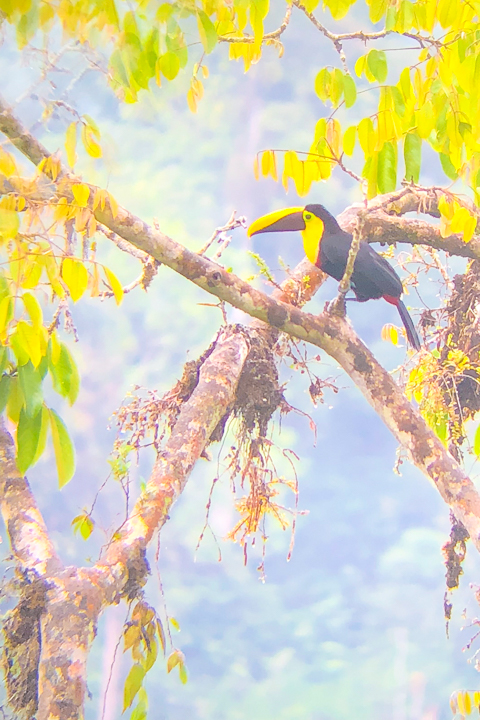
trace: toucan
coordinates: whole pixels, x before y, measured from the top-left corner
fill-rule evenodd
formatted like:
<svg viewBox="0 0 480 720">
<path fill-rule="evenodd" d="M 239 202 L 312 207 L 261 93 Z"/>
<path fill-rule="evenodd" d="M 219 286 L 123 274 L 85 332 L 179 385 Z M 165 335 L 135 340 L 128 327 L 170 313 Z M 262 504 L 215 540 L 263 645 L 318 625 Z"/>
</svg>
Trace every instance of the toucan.
<svg viewBox="0 0 480 720">
<path fill-rule="evenodd" d="M 339 282 L 343 277 L 353 236 L 342 230 L 334 216 L 319 204 L 310 204 L 302 208 L 297 207 L 280 210 L 264 216 L 253 222 L 248 229 L 249 236 L 261 233 L 292 231 L 301 231 L 305 253 L 309 261 Z M 420 350 L 421 346 L 420 340 L 412 320 L 401 298 L 403 291 L 402 282 L 392 266 L 367 243 L 361 242 L 351 278 L 351 286 L 357 301 L 362 302 L 372 299 L 384 298 L 388 302 L 396 306 L 404 325 L 408 341 L 415 350 Z"/>
</svg>

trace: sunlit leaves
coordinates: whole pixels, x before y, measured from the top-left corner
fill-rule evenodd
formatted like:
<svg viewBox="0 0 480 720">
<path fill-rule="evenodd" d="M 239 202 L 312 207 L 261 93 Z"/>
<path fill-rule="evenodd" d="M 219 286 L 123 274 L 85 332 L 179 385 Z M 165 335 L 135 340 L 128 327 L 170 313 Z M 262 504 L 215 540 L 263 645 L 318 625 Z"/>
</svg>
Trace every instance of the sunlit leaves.
<svg viewBox="0 0 480 720">
<path fill-rule="evenodd" d="M 406 134 L 404 144 L 405 177 L 406 180 L 411 182 L 418 183 L 419 179 L 421 162 L 421 148 L 422 142 L 420 136 L 412 132 Z"/>
<path fill-rule="evenodd" d="M 387 193 L 393 191 L 396 186 L 396 171 L 397 163 L 396 148 L 392 142 L 385 142 L 378 154 L 377 175 L 377 182 L 380 193 Z"/>
<path fill-rule="evenodd" d="M 469 715 L 475 710 L 475 714 L 477 714 L 480 707 L 480 691 L 468 691 L 460 690 L 452 693 L 450 700 L 450 705 L 453 715 L 457 715 L 461 718 L 464 718 Z"/>
<path fill-rule="evenodd" d="M 82 297 L 88 286 L 88 273 L 86 268 L 82 261 L 71 257 L 66 257 L 63 261 L 61 271 L 62 278 L 69 290 L 70 295 L 74 303 Z"/>
<path fill-rule="evenodd" d="M 75 457 L 74 448 L 65 425 L 62 420 L 53 409 L 48 409 L 51 433 L 56 463 L 59 485 L 60 489 L 70 481 L 73 476 L 75 469 Z"/>
<path fill-rule="evenodd" d="M 202 10 L 197 10 L 197 18 L 199 35 L 205 51 L 208 55 L 213 50 L 217 42 L 218 37 L 214 25 L 206 13 Z"/>
<path fill-rule="evenodd" d="M 322 101 L 329 99 L 334 107 L 337 107 L 343 97 L 347 108 L 351 107 L 355 102 L 357 93 L 355 83 L 353 79 L 350 75 L 344 74 L 337 68 L 330 71 L 328 68 L 324 68 L 316 75 L 315 86 L 315 90 L 317 94 Z"/>
<path fill-rule="evenodd" d="M 178 73 L 180 69 L 180 61 L 178 55 L 172 52 L 167 52 L 158 59 L 158 68 L 165 78 L 170 81 L 174 80 Z"/>
<path fill-rule="evenodd" d="M 446 237 L 451 234 L 456 233 L 461 233 L 463 237 L 464 242 L 469 242 L 475 232 L 477 221 L 476 215 L 468 210 L 465 206 L 460 205 L 460 203 L 452 197 L 449 198 L 443 194 L 439 200 L 438 206 L 441 216 L 440 230 L 442 237 Z"/>
<path fill-rule="evenodd" d="M 141 664 L 134 664 L 130 670 L 125 681 L 124 688 L 124 695 L 123 712 L 131 706 L 136 696 L 142 685 L 145 675 L 146 670 Z"/>
<path fill-rule="evenodd" d="M 112 270 L 105 266 L 102 266 L 109 284 L 113 293 L 115 300 L 118 306 L 122 302 L 124 291 L 122 286 L 120 282 Z"/>
<path fill-rule="evenodd" d="M 48 369 L 50 373 L 55 391 L 68 400 L 71 405 L 74 403 L 78 395 L 80 384 L 80 379 L 76 365 L 73 357 L 64 343 L 58 343 L 52 334 L 49 345 L 48 362 Z"/>
<path fill-rule="evenodd" d="M 45 448 L 47 438 L 48 422 L 48 411 L 43 405 L 34 416 L 29 416 L 24 409 L 21 410 L 17 428 L 17 456 L 16 460 L 19 471 L 24 474 L 30 466 L 36 462 L 43 452 Z"/>
<path fill-rule="evenodd" d="M 88 513 L 84 513 L 77 516 L 72 520 L 71 525 L 75 534 L 79 533 L 84 540 L 87 540 L 93 532 L 95 524 L 91 517 Z"/>
<path fill-rule="evenodd" d="M 20 219 L 18 214 L 15 209 L 6 208 L 0 201 L 0 241 L 6 241 L 15 238 L 18 232 L 20 225 Z"/>
</svg>

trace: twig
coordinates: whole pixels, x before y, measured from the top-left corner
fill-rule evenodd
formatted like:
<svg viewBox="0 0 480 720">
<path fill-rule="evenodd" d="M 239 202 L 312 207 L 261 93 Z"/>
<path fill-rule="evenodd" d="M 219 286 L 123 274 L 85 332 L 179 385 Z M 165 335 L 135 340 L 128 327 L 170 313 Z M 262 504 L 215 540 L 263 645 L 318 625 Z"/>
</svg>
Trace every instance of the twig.
<svg viewBox="0 0 480 720">
<path fill-rule="evenodd" d="M 261 42 L 277 39 L 286 29 L 289 23 L 292 11 L 292 7 L 290 4 L 285 14 L 284 19 L 278 29 L 264 35 Z M 232 43 L 251 43 L 255 42 L 255 38 L 246 34 L 244 37 L 238 37 L 220 36 L 218 39 L 219 42 Z"/>
<path fill-rule="evenodd" d="M 238 227 L 247 228 L 247 223 L 246 219 L 243 215 L 236 219 L 236 211 L 233 212 L 226 225 L 216 229 L 210 238 L 198 252 L 199 255 L 204 255 L 217 238 L 219 243 L 223 243 L 224 246 L 220 252 L 221 253 L 230 242 L 230 238 L 226 238 L 226 233 Z M 220 257 L 217 250 L 216 257 Z"/>
</svg>

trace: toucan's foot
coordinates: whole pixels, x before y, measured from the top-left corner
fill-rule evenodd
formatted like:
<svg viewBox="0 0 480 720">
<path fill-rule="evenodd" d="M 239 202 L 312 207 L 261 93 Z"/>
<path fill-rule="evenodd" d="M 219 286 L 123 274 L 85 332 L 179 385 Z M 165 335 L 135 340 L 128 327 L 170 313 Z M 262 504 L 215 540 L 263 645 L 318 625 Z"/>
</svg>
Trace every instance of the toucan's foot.
<svg viewBox="0 0 480 720">
<path fill-rule="evenodd" d="M 336 299 L 331 302 L 328 307 L 328 313 L 335 316 L 344 318 L 346 315 L 346 299 L 344 293 L 339 293 Z"/>
</svg>

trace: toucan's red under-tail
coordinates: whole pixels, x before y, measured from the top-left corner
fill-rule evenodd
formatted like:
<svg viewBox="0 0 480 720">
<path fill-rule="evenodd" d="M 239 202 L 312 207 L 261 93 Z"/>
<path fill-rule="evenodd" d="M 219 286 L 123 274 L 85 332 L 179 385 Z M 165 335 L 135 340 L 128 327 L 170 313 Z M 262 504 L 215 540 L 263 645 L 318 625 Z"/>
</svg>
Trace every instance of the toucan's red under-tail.
<svg viewBox="0 0 480 720">
<path fill-rule="evenodd" d="M 421 343 L 417 332 L 413 322 L 403 301 L 399 298 L 388 296 L 384 296 L 384 299 L 397 307 L 400 316 L 405 328 L 407 338 L 412 347 L 418 352 L 421 348 Z"/>
</svg>

